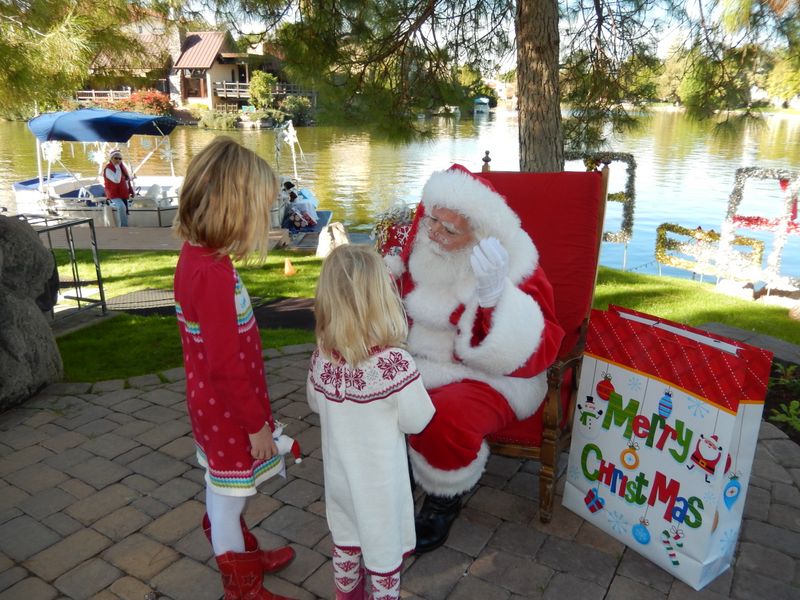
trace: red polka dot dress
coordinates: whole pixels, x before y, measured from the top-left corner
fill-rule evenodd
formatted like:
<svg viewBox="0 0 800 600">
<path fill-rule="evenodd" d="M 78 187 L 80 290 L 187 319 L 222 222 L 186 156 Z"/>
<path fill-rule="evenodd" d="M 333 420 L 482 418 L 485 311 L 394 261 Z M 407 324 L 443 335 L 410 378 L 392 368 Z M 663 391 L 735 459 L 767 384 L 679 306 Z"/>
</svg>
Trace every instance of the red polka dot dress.
<svg viewBox="0 0 800 600">
<path fill-rule="evenodd" d="M 218 257 L 208 248 L 184 243 L 177 266 L 174 281 L 175 302 L 184 355 L 187 405 L 196 444 L 198 461 L 206 470 L 206 483 L 220 494 L 236 496 L 254 495 L 257 484 L 284 470 L 283 458 L 279 455 L 266 461 L 253 459 L 250 453 L 249 433 L 257 433 L 266 422 L 274 429 L 264 372 L 261 341 L 248 294 L 229 257 Z"/>
</svg>

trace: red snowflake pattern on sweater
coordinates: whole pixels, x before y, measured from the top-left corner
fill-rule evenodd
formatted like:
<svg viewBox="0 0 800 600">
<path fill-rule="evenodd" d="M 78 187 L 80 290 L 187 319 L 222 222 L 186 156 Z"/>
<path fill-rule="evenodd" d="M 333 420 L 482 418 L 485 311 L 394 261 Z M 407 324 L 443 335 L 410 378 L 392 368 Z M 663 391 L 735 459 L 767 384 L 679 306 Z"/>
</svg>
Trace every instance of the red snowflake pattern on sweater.
<svg viewBox="0 0 800 600">
<path fill-rule="evenodd" d="M 352 369 L 354 370 L 345 369 L 344 379 L 345 383 L 348 387 L 353 387 L 358 390 L 362 390 L 366 387 L 366 383 L 364 379 L 364 371 L 361 369 Z"/>
<path fill-rule="evenodd" d="M 324 365 L 323 371 L 320 376 L 320 378 L 324 383 L 338 388 L 342 380 L 342 369 L 334 366 L 329 362 Z"/>
<path fill-rule="evenodd" d="M 321 393 L 326 399 L 338 403 L 347 401 L 361 403 L 367 403 L 384 399 L 398 392 L 419 379 L 419 373 L 410 355 L 403 349 L 378 349 L 365 361 L 357 366 L 339 363 L 337 359 L 326 358 L 318 349 L 312 354 L 309 382 L 317 392 Z"/>
<path fill-rule="evenodd" d="M 380 357 L 377 363 L 378 368 L 382 370 L 384 379 L 392 380 L 401 372 L 406 372 L 409 368 L 409 362 L 403 358 L 401 353 L 393 351 L 389 353 L 389 358 Z"/>
</svg>

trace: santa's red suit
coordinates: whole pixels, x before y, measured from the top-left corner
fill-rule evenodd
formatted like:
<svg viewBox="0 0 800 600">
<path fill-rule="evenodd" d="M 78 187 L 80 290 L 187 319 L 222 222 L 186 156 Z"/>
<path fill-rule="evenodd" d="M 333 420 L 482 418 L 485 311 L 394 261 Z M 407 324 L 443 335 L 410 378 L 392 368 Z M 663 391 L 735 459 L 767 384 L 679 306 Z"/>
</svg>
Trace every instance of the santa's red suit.
<svg viewBox="0 0 800 600">
<path fill-rule="evenodd" d="M 534 413 L 546 395 L 546 370 L 556 357 L 564 333 L 555 318 L 552 288 L 538 262 L 538 252 L 528 234 L 521 227 L 519 218 L 489 183 L 456 164 L 451 169 L 435 173 L 425 185 L 407 245 L 400 256 L 387 257 L 387 263 L 397 278 L 409 320 L 408 350 L 412 353 L 437 412 L 424 432 L 409 437 L 409 451 L 415 479 L 428 494 L 454 496 L 470 489 L 480 478 L 490 452 L 484 438 L 518 419 L 523 419 Z M 420 220 L 435 207 L 448 208 L 468 217 L 478 240 L 490 237 L 497 238 L 509 254 L 509 271 L 497 304 L 490 308 L 479 307 L 475 279 L 469 261 L 470 248 L 451 254 L 439 248 L 420 226 Z"/>
</svg>

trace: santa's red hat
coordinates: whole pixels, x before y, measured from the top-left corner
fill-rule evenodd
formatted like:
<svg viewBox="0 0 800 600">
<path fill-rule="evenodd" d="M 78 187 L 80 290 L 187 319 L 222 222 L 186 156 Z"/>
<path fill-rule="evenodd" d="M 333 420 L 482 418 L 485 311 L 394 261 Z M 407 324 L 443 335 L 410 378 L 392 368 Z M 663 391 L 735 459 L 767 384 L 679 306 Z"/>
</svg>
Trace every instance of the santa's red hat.
<svg viewBox="0 0 800 600">
<path fill-rule="evenodd" d="M 397 277 L 405 271 L 423 217 L 436 207 L 451 209 L 465 216 L 480 238 L 496 237 L 512 255 L 510 274 L 512 281 L 530 274 L 538 263 L 538 253 L 529 236 L 522 228 L 519 217 L 508 205 L 505 198 L 495 190 L 491 182 L 459 164 L 453 164 L 449 169 L 435 172 L 425 184 L 420 202 L 410 229 L 408 241 L 400 257 L 387 257 L 387 264 Z"/>
</svg>

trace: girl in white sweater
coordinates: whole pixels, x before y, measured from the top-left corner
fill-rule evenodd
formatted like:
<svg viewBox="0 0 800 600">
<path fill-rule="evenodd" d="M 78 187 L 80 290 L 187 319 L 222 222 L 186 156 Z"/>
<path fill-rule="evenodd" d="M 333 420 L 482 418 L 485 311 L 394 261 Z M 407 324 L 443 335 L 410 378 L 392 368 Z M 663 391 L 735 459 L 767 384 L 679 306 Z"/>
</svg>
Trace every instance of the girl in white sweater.
<svg viewBox="0 0 800 600">
<path fill-rule="evenodd" d="M 407 461 L 405 434 L 421 432 L 435 411 L 411 356 L 402 347 L 407 334 L 407 323 L 400 299 L 384 263 L 376 251 L 366 246 L 342 245 L 332 251 L 323 264 L 317 288 L 315 307 L 317 348 L 312 357 L 307 386 L 309 405 L 320 414 L 327 517 L 333 540 L 333 564 L 337 600 L 371 598 L 399 598 L 401 561 L 415 548 L 414 510 Z"/>
</svg>

